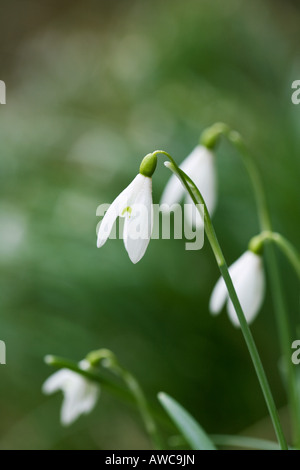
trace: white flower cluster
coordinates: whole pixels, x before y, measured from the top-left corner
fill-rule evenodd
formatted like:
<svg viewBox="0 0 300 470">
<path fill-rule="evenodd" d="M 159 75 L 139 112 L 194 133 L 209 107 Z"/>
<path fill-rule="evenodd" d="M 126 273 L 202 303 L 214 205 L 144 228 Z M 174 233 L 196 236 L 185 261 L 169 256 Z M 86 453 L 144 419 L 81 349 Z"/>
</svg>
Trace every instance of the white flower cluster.
<svg viewBox="0 0 300 470">
<path fill-rule="evenodd" d="M 150 154 L 144 158 L 146 163 L 141 165 L 140 172 L 134 179 L 117 197 L 110 206 L 102 220 L 98 233 L 97 246 L 102 247 L 107 240 L 112 230 L 115 220 L 119 217 L 124 218 L 123 238 L 125 247 L 132 262 L 137 263 L 144 255 L 149 244 L 153 228 L 152 175 L 156 166 L 156 160 Z M 66 425 L 72 424 L 81 414 L 88 414 L 94 407 L 100 394 L 100 387 L 78 372 L 74 372 L 68 369 L 61 369 L 48 378 L 43 386 L 43 392 L 48 395 L 62 389 L 64 397 L 61 413 L 61 424 Z M 248 323 L 252 322 L 256 316 L 263 302 L 265 289 L 265 278 L 261 255 L 249 249 L 236 261 L 229 267 L 229 272 L 242 308 Z M 193 151 L 183 162 L 180 167 L 194 182 L 200 191 L 203 197 L 210 215 L 214 213 L 217 197 L 217 189 L 214 155 L 208 148 L 199 145 Z M 164 211 L 185 199 L 185 203 L 190 205 L 194 210 L 185 212 L 189 224 L 193 227 L 203 227 L 203 221 L 193 202 L 176 176 L 172 175 L 163 193 L 161 201 Z M 210 301 L 210 310 L 213 315 L 218 314 L 226 302 L 230 320 L 236 326 L 240 325 L 222 276 L 214 287 Z M 83 370 L 89 369 L 90 365 L 88 361 L 84 360 L 79 363 L 79 367 Z M 146 210 L 136 210 L 142 207 Z M 139 229 L 137 237 L 137 226 Z"/>
<path fill-rule="evenodd" d="M 107 240 L 117 216 L 125 218 L 123 238 L 125 247 L 132 262 L 137 263 L 144 256 L 150 240 L 153 228 L 152 211 L 152 176 L 139 173 L 125 190 L 116 198 L 107 211 L 102 221 L 98 234 L 97 246 L 102 247 Z M 263 302 L 265 287 L 265 280 L 262 260 L 261 256 L 251 251 L 247 251 L 228 269 L 248 323 L 253 321 Z M 213 152 L 204 146 L 198 145 L 182 163 L 180 167 L 194 182 L 199 189 L 204 199 L 210 215 L 215 211 L 217 197 L 217 182 L 214 158 Z M 190 204 L 193 210 L 184 212 L 191 226 L 201 227 L 203 221 L 193 202 L 176 176 L 172 175 L 164 190 L 161 200 L 161 206 L 165 210 L 180 202 L 185 197 L 186 204 Z M 228 315 L 235 326 L 239 326 L 239 322 L 227 291 L 224 281 L 220 278 L 213 291 L 210 302 L 210 309 L 213 314 L 218 314 L 227 300 Z M 135 236 L 137 224 L 140 228 L 139 237 Z M 140 211 L 135 208 L 144 206 L 146 210 Z"/>
</svg>

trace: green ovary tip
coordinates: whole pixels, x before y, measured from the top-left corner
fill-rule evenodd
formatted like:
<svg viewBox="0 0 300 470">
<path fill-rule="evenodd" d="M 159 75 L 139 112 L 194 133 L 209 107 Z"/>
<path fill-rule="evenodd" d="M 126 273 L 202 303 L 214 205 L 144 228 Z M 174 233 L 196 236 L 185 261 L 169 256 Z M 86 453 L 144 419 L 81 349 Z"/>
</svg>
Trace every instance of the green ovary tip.
<svg viewBox="0 0 300 470">
<path fill-rule="evenodd" d="M 147 155 L 146 155 L 142 161 L 140 167 L 140 171 L 139 169 L 140 174 L 141 174 L 146 177 L 152 177 L 157 165 L 157 156 L 152 153 L 151 153 Z"/>
</svg>

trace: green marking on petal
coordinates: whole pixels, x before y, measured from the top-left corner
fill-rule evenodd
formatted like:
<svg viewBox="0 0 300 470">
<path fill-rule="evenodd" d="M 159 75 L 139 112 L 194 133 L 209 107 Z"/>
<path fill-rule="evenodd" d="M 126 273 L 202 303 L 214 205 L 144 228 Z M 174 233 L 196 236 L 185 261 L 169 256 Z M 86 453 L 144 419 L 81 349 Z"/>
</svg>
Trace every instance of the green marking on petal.
<svg viewBox="0 0 300 470">
<path fill-rule="evenodd" d="M 123 210 L 121 215 L 124 216 L 127 212 L 129 215 L 130 216 L 131 216 L 132 210 L 133 209 L 129 206 L 125 207 L 127 208 L 123 208 L 125 209 Z"/>
</svg>

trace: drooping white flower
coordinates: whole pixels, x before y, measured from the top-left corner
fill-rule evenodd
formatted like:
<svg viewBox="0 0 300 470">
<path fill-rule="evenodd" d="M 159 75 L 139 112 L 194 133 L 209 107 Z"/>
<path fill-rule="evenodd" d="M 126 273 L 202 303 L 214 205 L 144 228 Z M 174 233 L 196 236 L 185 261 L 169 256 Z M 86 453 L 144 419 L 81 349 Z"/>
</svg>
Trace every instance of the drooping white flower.
<svg viewBox="0 0 300 470">
<path fill-rule="evenodd" d="M 180 167 L 194 182 L 200 191 L 208 208 L 210 215 L 212 215 L 216 205 L 216 198 L 217 188 L 216 175 L 214 159 L 214 155 L 209 149 L 202 145 L 198 145 L 181 164 Z M 203 226 L 203 221 L 192 200 L 188 194 L 185 195 L 185 189 L 179 180 L 176 175 L 172 175 L 166 186 L 161 199 L 161 205 L 164 205 L 161 210 L 168 210 L 167 207 L 169 207 L 180 202 L 185 197 L 185 204 L 190 204 L 192 209 L 184 212 L 189 224 L 198 228 Z"/>
<path fill-rule="evenodd" d="M 48 395 L 60 390 L 63 392 L 64 396 L 60 416 L 61 424 L 67 426 L 73 423 L 80 415 L 90 413 L 95 406 L 100 393 L 100 389 L 98 385 L 87 379 L 81 375 L 68 369 L 61 369 L 50 376 L 44 383 L 42 389 L 43 393 Z M 85 360 L 79 363 L 80 367 L 84 370 L 88 369 L 91 365 Z"/>
<path fill-rule="evenodd" d="M 122 217 L 125 219 L 124 224 L 123 237 L 125 247 L 131 260 L 135 265 L 144 255 L 151 237 L 153 226 L 152 187 L 152 175 L 156 166 L 156 158 L 149 154 L 143 161 L 140 168 L 140 172 L 129 185 L 121 193 L 113 202 L 107 211 L 102 221 L 98 232 L 97 247 L 102 247 L 109 237 L 115 221 L 117 217 Z"/>
<path fill-rule="evenodd" d="M 229 267 L 229 272 L 238 297 L 245 315 L 247 322 L 250 323 L 254 320 L 262 305 L 264 299 L 265 287 L 265 278 L 262 259 L 260 255 L 248 250 L 237 260 Z M 219 314 L 227 300 L 227 308 L 230 319 L 235 326 L 239 326 L 239 321 L 225 285 L 223 278 L 221 276 L 214 288 L 210 299 L 210 303 L 209 307 L 212 314 Z"/>
</svg>

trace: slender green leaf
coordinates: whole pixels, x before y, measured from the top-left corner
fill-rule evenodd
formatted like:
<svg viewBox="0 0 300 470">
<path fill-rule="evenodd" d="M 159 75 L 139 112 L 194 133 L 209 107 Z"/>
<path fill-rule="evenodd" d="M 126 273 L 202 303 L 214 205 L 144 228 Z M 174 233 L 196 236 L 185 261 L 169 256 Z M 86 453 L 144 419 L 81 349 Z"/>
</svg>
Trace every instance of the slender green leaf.
<svg viewBox="0 0 300 470">
<path fill-rule="evenodd" d="M 197 422 L 180 404 L 171 397 L 162 392 L 158 394 L 158 398 L 161 404 L 176 426 L 182 435 L 186 440 L 193 450 L 216 450 L 214 445 L 206 433 L 203 429 Z"/>
<path fill-rule="evenodd" d="M 214 443 L 220 446 L 225 447 L 234 447 L 249 448 L 259 450 L 280 450 L 280 447 L 278 443 L 269 441 L 267 440 L 250 437 L 245 436 L 219 435 L 212 435 L 210 436 Z"/>
</svg>

